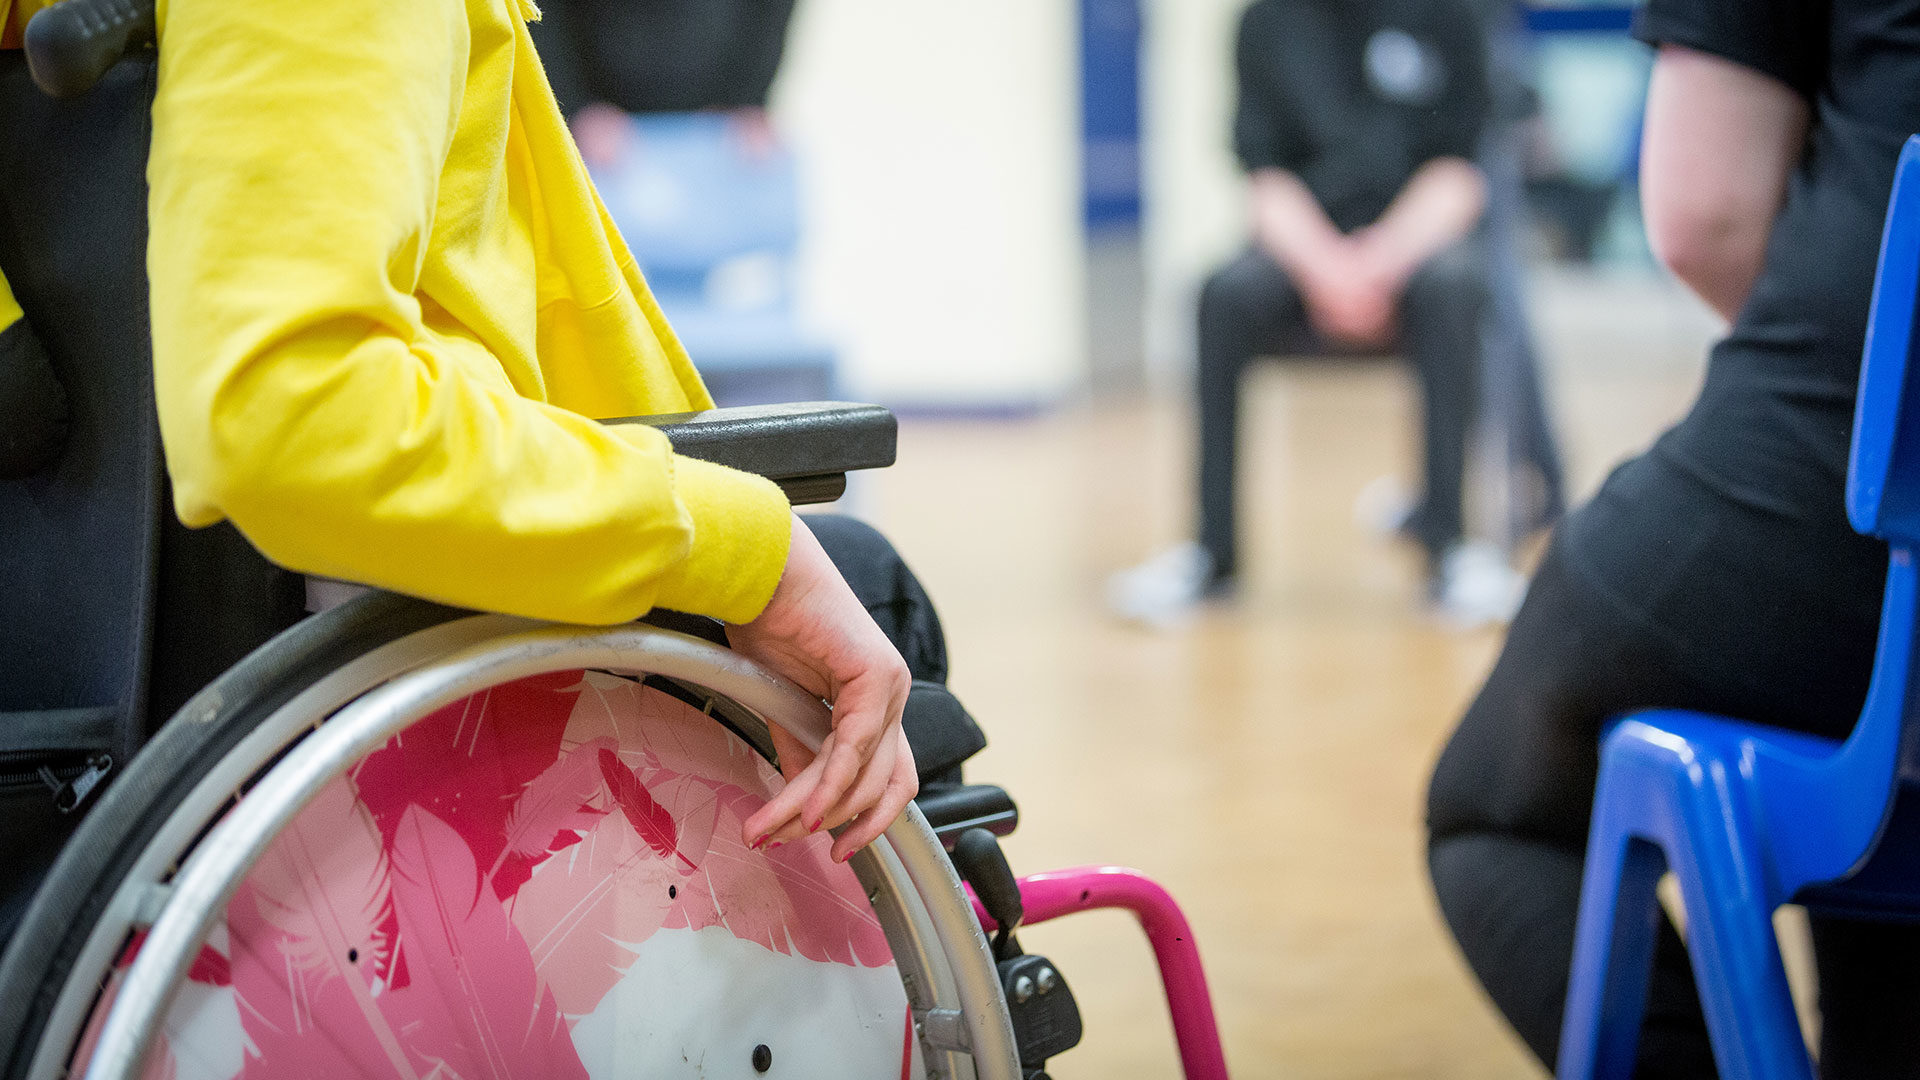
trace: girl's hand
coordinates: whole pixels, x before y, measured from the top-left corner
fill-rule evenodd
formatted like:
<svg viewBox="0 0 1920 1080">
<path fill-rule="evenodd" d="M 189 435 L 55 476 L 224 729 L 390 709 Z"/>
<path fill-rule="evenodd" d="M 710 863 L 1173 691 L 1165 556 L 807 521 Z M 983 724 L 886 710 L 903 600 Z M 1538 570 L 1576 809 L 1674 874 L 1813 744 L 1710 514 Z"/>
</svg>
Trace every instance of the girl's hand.
<svg viewBox="0 0 1920 1080">
<path fill-rule="evenodd" d="M 881 834 L 900 815 L 919 790 L 916 767 L 900 723 L 911 680 L 904 661 L 848 587 L 804 522 L 793 516 L 791 549 L 783 576 L 764 612 L 751 622 L 726 628 L 732 648 L 830 703 L 833 730 L 815 756 L 777 726 L 770 728 L 788 783 L 784 790 L 745 823 L 743 839 L 751 846 L 795 840 L 820 829 L 852 823 L 833 843 L 832 856 L 842 862 Z"/>
</svg>

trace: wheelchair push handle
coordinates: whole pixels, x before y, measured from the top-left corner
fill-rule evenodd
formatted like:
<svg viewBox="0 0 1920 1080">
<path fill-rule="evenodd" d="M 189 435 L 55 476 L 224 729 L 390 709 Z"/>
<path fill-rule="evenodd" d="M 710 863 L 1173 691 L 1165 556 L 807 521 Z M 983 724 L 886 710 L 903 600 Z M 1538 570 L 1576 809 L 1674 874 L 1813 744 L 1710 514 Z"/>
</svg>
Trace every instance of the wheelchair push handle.
<svg viewBox="0 0 1920 1080">
<path fill-rule="evenodd" d="M 31 77 L 43 91 L 56 98 L 70 98 L 89 90 L 128 50 L 152 42 L 156 30 L 155 0 L 63 0 L 36 13 L 28 22 L 23 43 Z"/>
</svg>

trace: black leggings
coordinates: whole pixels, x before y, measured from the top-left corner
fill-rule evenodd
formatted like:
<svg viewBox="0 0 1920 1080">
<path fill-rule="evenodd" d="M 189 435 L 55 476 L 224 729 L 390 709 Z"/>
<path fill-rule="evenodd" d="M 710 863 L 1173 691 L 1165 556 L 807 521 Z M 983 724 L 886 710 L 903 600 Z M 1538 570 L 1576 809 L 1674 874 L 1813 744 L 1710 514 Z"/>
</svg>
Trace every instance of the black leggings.
<svg viewBox="0 0 1920 1080">
<path fill-rule="evenodd" d="M 1810 402 L 1786 377 L 1771 387 L 1743 362 L 1715 365 L 1695 412 L 1644 456 L 1619 468 L 1592 501 L 1559 528 L 1495 667 L 1440 758 L 1429 793 L 1430 868 L 1439 903 L 1469 963 L 1499 1008 L 1544 1063 L 1554 1062 L 1566 991 L 1601 726 L 1622 711 L 1662 705 L 1708 711 L 1843 738 L 1858 715 L 1868 682 L 1886 557 L 1884 546 L 1853 534 L 1843 516 L 1840 483 L 1851 410 L 1843 395 Z M 1920 1074 L 1920 928 L 1814 918 L 1823 1020 L 1822 1061 L 1827 1080 Z M 1684 945 L 1669 925 L 1658 941 L 1637 1077 L 1710 1077 L 1716 1073 Z"/>
</svg>

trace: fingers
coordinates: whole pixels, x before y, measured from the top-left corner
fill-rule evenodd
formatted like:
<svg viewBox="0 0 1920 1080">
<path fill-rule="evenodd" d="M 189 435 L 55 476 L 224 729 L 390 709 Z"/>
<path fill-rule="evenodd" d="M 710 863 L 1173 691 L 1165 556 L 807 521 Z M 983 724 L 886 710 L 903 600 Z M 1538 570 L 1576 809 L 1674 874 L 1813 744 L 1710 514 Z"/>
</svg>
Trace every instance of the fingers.
<svg viewBox="0 0 1920 1080">
<path fill-rule="evenodd" d="M 766 843 L 790 841 L 806 834 L 806 829 L 800 821 L 801 804 L 813 789 L 825 763 L 824 758 L 815 758 L 796 773 L 787 768 L 788 781 L 784 788 L 743 823 L 743 841 L 750 847 L 759 847 Z M 788 761 L 787 752 L 784 748 L 780 750 L 783 767 Z M 780 746 L 780 737 L 776 736 L 776 746 Z M 788 741 L 798 743 L 786 735 Z"/>
<path fill-rule="evenodd" d="M 846 795 L 826 813 L 822 826 L 830 830 L 845 824 L 861 813 L 877 805 L 893 777 L 895 761 L 905 743 L 896 728 L 891 736 L 882 738 L 874 753 L 863 766 L 859 775 Z"/>
<path fill-rule="evenodd" d="M 783 773 L 787 781 L 782 791 L 743 823 L 742 841 L 751 847 L 776 842 L 786 842 L 805 835 L 805 828 L 799 824 L 799 806 L 812 787 L 811 778 L 804 783 L 801 778 L 818 774 L 816 754 L 778 725 L 769 725 L 768 730 Z"/>
<path fill-rule="evenodd" d="M 832 848 L 840 862 L 885 830 L 918 792 L 918 779 L 913 754 L 897 721 L 905 695 L 888 693 L 877 713 L 871 690 L 850 685 L 843 692 L 835 715 L 836 725 L 815 757 L 778 727 L 771 729 L 789 783 L 743 824 L 743 842 L 753 847 L 794 841 L 814 832 L 853 823 Z M 835 786 L 841 794 L 832 799 Z"/>
<path fill-rule="evenodd" d="M 822 745 L 819 755 L 790 779 L 783 789 L 743 824 L 743 841 L 754 848 L 796 841 L 825 827 L 825 821 L 805 815 L 803 806 L 818 789 L 829 759 L 833 756 L 839 733 L 833 732 Z M 856 812 L 864 807 L 854 807 L 849 813 Z"/>
<path fill-rule="evenodd" d="M 836 861 L 845 862 L 856 852 L 877 838 L 898 819 L 915 796 L 919 788 L 917 770 L 910 751 L 901 737 L 901 752 L 895 758 L 893 771 L 878 802 L 859 816 L 836 837 L 830 853 Z"/>
<path fill-rule="evenodd" d="M 826 763 L 813 790 L 807 793 L 800 807 L 807 831 L 816 831 L 827 823 L 828 814 L 845 798 L 890 733 L 897 733 L 909 682 L 904 672 L 884 667 L 868 672 L 842 686 L 834 705 L 833 733 L 819 757 Z"/>
<path fill-rule="evenodd" d="M 799 740 L 777 725 L 769 725 L 768 730 L 783 775 L 790 783 L 816 759 L 815 753 Z"/>
</svg>

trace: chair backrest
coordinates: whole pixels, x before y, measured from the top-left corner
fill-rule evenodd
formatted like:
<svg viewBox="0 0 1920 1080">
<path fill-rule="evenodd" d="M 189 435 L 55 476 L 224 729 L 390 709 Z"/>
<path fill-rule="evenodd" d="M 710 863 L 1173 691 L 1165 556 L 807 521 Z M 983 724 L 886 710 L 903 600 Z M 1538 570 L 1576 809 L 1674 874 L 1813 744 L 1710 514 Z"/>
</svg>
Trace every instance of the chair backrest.
<svg viewBox="0 0 1920 1080">
<path fill-rule="evenodd" d="M 1920 398 L 1920 386 L 1909 382 L 1909 361 L 1914 347 L 1916 302 L 1920 297 L 1920 135 L 1909 140 L 1900 158 L 1884 228 L 1882 247 L 1865 340 L 1847 492 L 1848 514 L 1857 531 L 1882 538 L 1899 548 L 1920 545 Z"/>
<path fill-rule="evenodd" d="M 172 515 L 154 407 L 146 264 L 147 211 L 145 177 L 156 66 L 152 52 L 124 60 L 91 89 L 68 100 L 53 100 L 34 86 L 19 52 L 0 54 L 0 265 L 66 390 L 71 412 L 69 439 L 55 465 L 27 479 L 0 482 L 0 762 L 30 754 L 107 751 L 122 763 L 187 695 L 304 614 L 301 579 L 268 563 L 229 525 L 189 531 Z"/>
<path fill-rule="evenodd" d="M 1890 200 L 1864 347 L 1846 499 L 1849 517 L 1856 530 L 1888 541 L 1891 551 L 1871 687 L 1860 718 L 1843 751 L 1832 762 L 1833 772 L 1822 795 L 1831 820 L 1847 822 L 1821 855 L 1830 863 L 1811 880 L 1826 879 L 1851 860 L 1843 885 L 1813 902 L 1865 912 L 1899 906 L 1920 887 L 1920 711 L 1915 700 L 1916 623 L 1920 623 L 1920 577 L 1913 558 L 1920 541 L 1920 386 L 1908 381 L 1915 332 L 1916 299 L 1920 299 L 1920 136 L 1909 141 L 1900 157 Z"/>
<path fill-rule="evenodd" d="M 1916 333 L 1916 302 L 1920 300 L 1920 135 L 1908 140 L 1899 159 L 1888 209 L 1865 340 L 1846 498 L 1849 517 L 1857 531 L 1887 540 L 1892 550 L 1872 691 L 1856 735 L 1865 736 L 1882 727 L 1899 726 L 1899 772 L 1905 783 L 1920 784 L 1920 713 L 1911 676 L 1920 635 L 1916 633 L 1916 548 L 1920 548 L 1920 383 L 1910 378 Z"/>
<path fill-rule="evenodd" d="M 663 303 L 679 296 L 698 299 L 709 290 L 710 275 L 723 266 L 758 259 L 773 276 L 756 289 L 757 307 L 786 300 L 785 276 L 798 239 L 799 208 L 795 167 L 790 154 L 776 142 L 744 138 L 735 119 L 722 113 L 648 114 L 633 118 L 634 134 L 626 157 L 593 174 L 609 211 Z"/>
<path fill-rule="evenodd" d="M 70 438 L 61 459 L 40 475 L 0 484 L 0 753 L 22 754 L 59 745 L 131 753 L 144 700 L 163 483 L 152 394 L 144 256 L 146 221 L 143 177 L 154 66 L 150 60 L 125 63 L 91 93 L 70 101 L 53 101 L 32 84 L 20 53 L 0 56 L 0 265 L 67 389 L 71 410 Z"/>
</svg>

